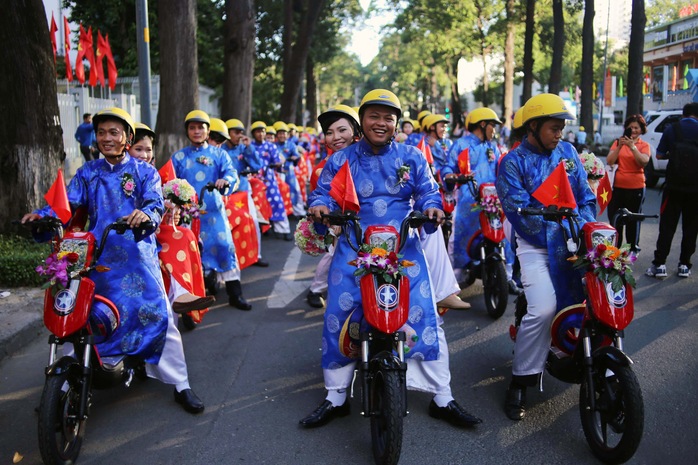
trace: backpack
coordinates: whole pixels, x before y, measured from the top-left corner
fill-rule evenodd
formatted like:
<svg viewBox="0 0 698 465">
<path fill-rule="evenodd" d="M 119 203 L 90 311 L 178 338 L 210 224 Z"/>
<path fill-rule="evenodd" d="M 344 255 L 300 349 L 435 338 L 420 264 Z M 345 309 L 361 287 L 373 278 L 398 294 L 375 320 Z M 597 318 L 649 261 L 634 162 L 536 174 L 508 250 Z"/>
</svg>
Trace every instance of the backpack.
<svg viewBox="0 0 698 465">
<path fill-rule="evenodd" d="M 666 182 L 669 189 L 687 192 L 698 192 L 698 138 L 694 139 L 684 139 L 680 122 L 672 123 L 675 139 L 673 144 L 669 153 L 666 177 Z"/>
</svg>

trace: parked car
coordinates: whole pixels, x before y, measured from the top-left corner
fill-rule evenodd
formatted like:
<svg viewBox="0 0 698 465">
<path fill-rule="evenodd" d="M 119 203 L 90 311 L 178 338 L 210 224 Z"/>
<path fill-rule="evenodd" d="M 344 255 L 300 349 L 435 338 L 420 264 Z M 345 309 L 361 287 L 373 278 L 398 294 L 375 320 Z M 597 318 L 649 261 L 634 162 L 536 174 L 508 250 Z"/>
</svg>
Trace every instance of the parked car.
<svg viewBox="0 0 698 465">
<path fill-rule="evenodd" d="M 651 151 L 651 157 L 650 161 L 645 167 L 646 187 L 653 187 L 657 184 L 660 178 L 665 177 L 668 160 L 658 160 L 656 156 L 656 149 L 658 145 L 665 128 L 670 125 L 680 120 L 682 115 L 682 110 L 662 110 L 660 111 L 650 111 L 646 114 L 645 118 L 647 125 L 647 132 L 642 138 L 649 143 Z"/>
</svg>

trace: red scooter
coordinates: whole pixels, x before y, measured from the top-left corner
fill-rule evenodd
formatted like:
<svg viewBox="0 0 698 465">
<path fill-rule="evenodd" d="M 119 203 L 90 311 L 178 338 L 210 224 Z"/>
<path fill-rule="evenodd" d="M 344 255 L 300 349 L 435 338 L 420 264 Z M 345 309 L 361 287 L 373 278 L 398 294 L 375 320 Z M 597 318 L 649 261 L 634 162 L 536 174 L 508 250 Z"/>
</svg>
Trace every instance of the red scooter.
<svg viewBox="0 0 698 465">
<path fill-rule="evenodd" d="M 46 289 L 44 301 L 44 322 L 47 329 L 52 333 L 49 337 L 50 350 L 48 364 L 45 370 L 46 378 L 38 411 L 38 443 L 43 462 L 48 465 L 66 465 L 75 463 L 80 451 L 91 404 L 91 389 L 111 387 L 123 383 L 129 387 L 134 374 L 145 377 L 143 360 L 125 356 L 100 357 L 96 345 L 109 339 L 119 326 L 120 321 L 119 312 L 112 301 L 95 293 L 95 284 L 87 275 L 92 270 L 107 271 L 96 266 L 111 229 L 122 235 L 131 227 L 122 219 L 110 224 L 104 231 L 98 246 L 92 232 L 72 231 L 64 235 L 61 221 L 52 217 L 45 217 L 27 224 L 37 234 L 51 233 L 54 253 L 49 261 L 68 260 L 68 282 L 64 289 Z M 58 346 L 71 342 L 75 353 L 58 358 Z M 153 222 L 145 222 L 139 226 L 139 230 L 154 230 Z"/>
<path fill-rule="evenodd" d="M 371 419 L 372 446 L 375 463 L 379 465 L 397 464 L 401 453 L 403 426 L 403 417 L 407 416 L 406 393 L 406 374 L 407 366 L 404 355 L 410 340 L 405 331 L 410 305 L 410 282 L 406 274 L 395 280 L 387 281 L 377 274 L 368 273 L 359 278 L 364 317 L 369 326 L 367 330 L 360 332 L 361 347 L 351 347 L 347 350 L 360 356 L 357 372 L 361 377 L 363 415 Z M 428 222 L 435 222 L 421 213 L 414 212 L 404 219 L 399 232 L 393 226 L 387 225 L 369 226 L 363 235 L 359 222 L 360 218 L 354 212 L 343 213 L 337 212 L 322 216 L 331 224 L 342 226 L 349 245 L 360 255 L 360 245 L 356 242 L 363 237 L 363 244 L 375 248 L 382 248 L 387 254 L 398 253 L 403 247 L 410 228 L 417 228 Z M 341 340 L 351 345 L 350 339 L 346 337 Z M 350 236 L 349 230 L 353 230 L 354 242 Z M 353 382 L 351 395 L 353 398 Z"/>
<path fill-rule="evenodd" d="M 624 330 L 632 321 L 634 314 L 632 287 L 627 283 L 605 275 L 595 274 L 592 262 L 586 259 L 583 279 L 586 301 L 560 311 L 553 320 L 551 331 L 552 342 L 546 365 L 547 372 L 563 382 L 580 384 L 579 409 L 584 433 L 594 455 L 604 463 L 623 463 L 633 456 L 642 438 L 644 421 L 644 404 L 640 387 L 632 368 L 632 361 L 623 351 Z M 519 213 L 526 215 L 542 215 L 560 224 L 571 256 L 587 257 L 591 250 L 595 257 L 599 250 L 606 250 L 606 244 L 617 246 L 617 230 L 605 222 L 587 222 L 580 229 L 573 209 L 552 206 L 545 208 L 524 208 Z M 527 311 L 526 294 L 521 294 L 516 301 L 515 322 L 510 329 L 510 335 L 514 341 L 518 328 Z M 614 221 L 640 220 L 657 215 L 636 214 L 621 208 Z M 570 234 L 562 225 L 566 219 Z"/>
</svg>

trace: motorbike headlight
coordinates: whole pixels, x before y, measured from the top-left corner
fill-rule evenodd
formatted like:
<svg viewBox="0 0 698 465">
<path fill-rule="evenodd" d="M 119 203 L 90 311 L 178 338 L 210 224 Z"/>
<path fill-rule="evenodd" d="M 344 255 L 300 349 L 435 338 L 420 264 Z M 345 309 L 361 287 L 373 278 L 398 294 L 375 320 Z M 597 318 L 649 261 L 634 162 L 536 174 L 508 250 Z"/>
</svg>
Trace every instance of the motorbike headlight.
<svg viewBox="0 0 698 465">
<path fill-rule="evenodd" d="M 489 186 L 483 186 L 482 193 L 482 197 L 489 196 L 496 196 L 497 194 L 496 187 L 493 185 Z"/>
<path fill-rule="evenodd" d="M 616 230 L 612 229 L 597 229 L 592 232 L 591 237 L 591 248 L 595 248 L 598 244 L 607 243 L 615 244 L 617 234 Z"/>
<path fill-rule="evenodd" d="M 89 245 L 88 241 L 84 239 L 65 239 L 60 246 L 60 251 L 67 253 L 76 253 L 79 257 L 76 263 L 76 268 L 80 269 L 84 267 L 86 262 Z"/>
<path fill-rule="evenodd" d="M 382 232 L 380 233 L 375 233 L 370 236 L 369 242 L 372 247 L 381 247 L 384 243 L 386 246 L 386 251 L 391 252 L 397 251 L 397 237 L 395 233 L 389 232 Z"/>
</svg>

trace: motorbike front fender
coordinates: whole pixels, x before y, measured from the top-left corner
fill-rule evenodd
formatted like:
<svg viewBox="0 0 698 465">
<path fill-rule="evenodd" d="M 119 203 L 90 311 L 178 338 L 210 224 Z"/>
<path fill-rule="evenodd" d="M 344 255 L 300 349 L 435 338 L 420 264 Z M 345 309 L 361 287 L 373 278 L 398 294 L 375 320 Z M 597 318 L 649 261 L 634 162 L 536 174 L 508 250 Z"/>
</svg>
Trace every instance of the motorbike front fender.
<svg viewBox="0 0 698 465">
<path fill-rule="evenodd" d="M 605 359 L 618 366 L 626 367 L 634 363 L 629 356 L 619 349 L 613 346 L 605 346 L 597 349 L 592 353 L 592 358 L 595 363 L 600 360 Z"/>
<path fill-rule="evenodd" d="M 401 362 L 399 358 L 395 355 L 391 353 L 387 352 L 381 352 L 372 358 L 369 362 L 369 367 L 372 371 L 383 370 L 398 370 L 402 371 L 406 370 L 406 363 Z"/>
<path fill-rule="evenodd" d="M 46 368 L 45 372 L 46 376 L 53 376 L 62 374 L 67 373 L 72 371 L 76 373 L 80 372 L 82 367 L 76 359 L 68 356 L 64 356 L 57 361 L 52 365 Z"/>
<path fill-rule="evenodd" d="M 502 262 L 503 260 L 502 256 L 497 252 L 493 252 L 488 255 L 487 256 L 485 260 L 488 264 L 494 262 Z"/>
</svg>

